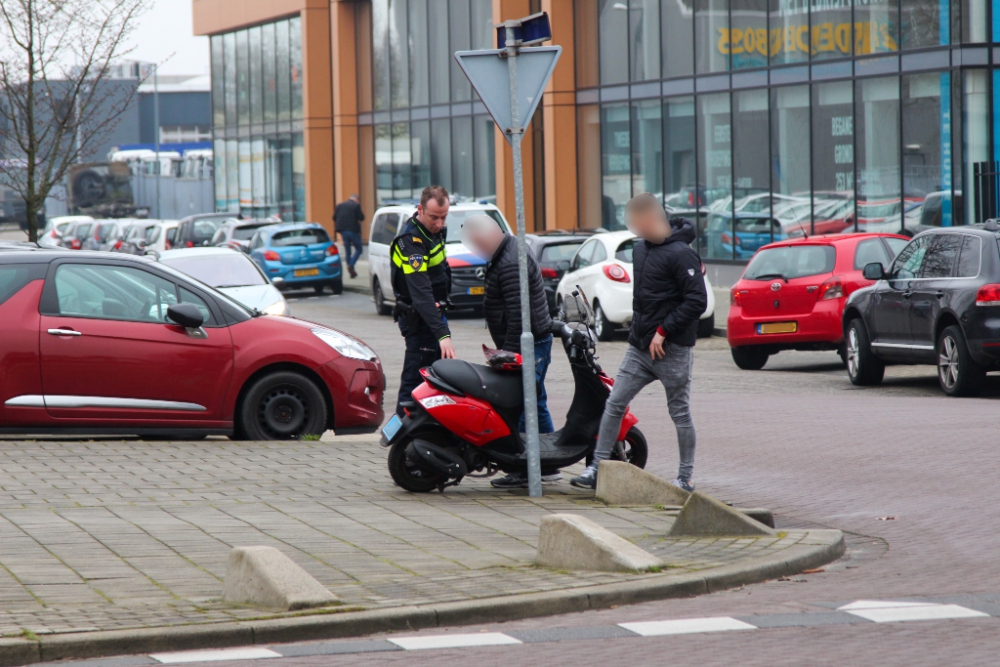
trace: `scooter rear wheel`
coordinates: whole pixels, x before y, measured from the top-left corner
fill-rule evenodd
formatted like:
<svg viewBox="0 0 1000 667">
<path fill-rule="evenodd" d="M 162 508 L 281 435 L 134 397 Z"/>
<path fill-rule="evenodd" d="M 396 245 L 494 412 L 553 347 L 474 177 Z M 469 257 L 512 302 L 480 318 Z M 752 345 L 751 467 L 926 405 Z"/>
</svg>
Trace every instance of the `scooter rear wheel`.
<svg viewBox="0 0 1000 667">
<path fill-rule="evenodd" d="M 646 439 L 642 433 L 638 428 L 633 426 L 627 433 L 623 442 L 624 457 L 617 449 L 613 450 L 610 459 L 614 461 L 624 461 L 643 469 L 646 465 L 648 454 L 648 449 Z M 588 467 L 593 461 L 593 455 L 589 454 L 586 460 Z"/>
<path fill-rule="evenodd" d="M 433 491 L 443 483 L 447 481 L 442 475 L 426 470 L 407 460 L 406 449 L 412 441 L 407 438 L 393 444 L 390 449 L 388 457 L 388 466 L 391 477 L 396 484 L 407 491 L 421 493 Z"/>
</svg>

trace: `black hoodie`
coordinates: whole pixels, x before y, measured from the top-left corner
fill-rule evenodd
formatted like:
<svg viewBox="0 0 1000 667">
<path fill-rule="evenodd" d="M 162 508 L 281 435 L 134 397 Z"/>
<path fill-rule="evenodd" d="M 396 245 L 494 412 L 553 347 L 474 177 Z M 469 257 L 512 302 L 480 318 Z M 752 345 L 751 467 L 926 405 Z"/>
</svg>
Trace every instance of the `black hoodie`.
<svg viewBox="0 0 1000 667">
<path fill-rule="evenodd" d="M 688 245 L 696 239 L 695 226 L 687 218 L 671 219 L 672 235 L 659 245 L 637 239 L 633 252 L 633 316 L 629 337 L 629 344 L 646 352 L 658 328 L 664 333 L 668 342 L 690 347 L 695 345 L 698 321 L 707 304 L 707 295 L 701 271 L 701 257 Z"/>
</svg>

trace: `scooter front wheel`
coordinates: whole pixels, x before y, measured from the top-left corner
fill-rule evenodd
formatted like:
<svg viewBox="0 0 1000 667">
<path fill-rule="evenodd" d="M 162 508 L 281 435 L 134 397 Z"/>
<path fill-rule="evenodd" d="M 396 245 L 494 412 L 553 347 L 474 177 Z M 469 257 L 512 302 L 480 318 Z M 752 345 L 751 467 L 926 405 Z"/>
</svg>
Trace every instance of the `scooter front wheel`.
<svg viewBox="0 0 1000 667">
<path fill-rule="evenodd" d="M 627 433 L 624 440 L 621 442 L 622 448 L 621 453 L 617 447 L 611 453 L 610 460 L 617 461 L 624 461 L 643 469 L 646 465 L 648 454 L 648 449 L 646 439 L 642 433 L 638 428 L 633 426 Z M 593 454 L 591 453 L 586 460 L 588 467 L 593 461 Z"/>
<path fill-rule="evenodd" d="M 396 484 L 407 491 L 419 493 L 429 492 L 436 489 L 443 483 L 447 481 L 445 477 L 437 473 L 427 470 L 408 460 L 406 454 L 406 449 L 413 440 L 406 438 L 391 445 L 388 457 L 388 466 L 391 477 Z"/>
</svg>

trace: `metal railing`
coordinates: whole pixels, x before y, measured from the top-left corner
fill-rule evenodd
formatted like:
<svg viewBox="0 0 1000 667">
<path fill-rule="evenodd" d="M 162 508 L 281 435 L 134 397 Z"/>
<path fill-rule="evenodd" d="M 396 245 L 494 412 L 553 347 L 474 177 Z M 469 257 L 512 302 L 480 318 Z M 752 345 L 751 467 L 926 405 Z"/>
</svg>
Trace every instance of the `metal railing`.
<svg viewBox="0 0 1000 667">
<path fill-rule="evenodd" d="M 979 222 L 1000 217 L 1000 162 L 994 161 L 987 161 L 973 163 L 974 207 L 975 218 L 973 222 Z"/>
</svg>

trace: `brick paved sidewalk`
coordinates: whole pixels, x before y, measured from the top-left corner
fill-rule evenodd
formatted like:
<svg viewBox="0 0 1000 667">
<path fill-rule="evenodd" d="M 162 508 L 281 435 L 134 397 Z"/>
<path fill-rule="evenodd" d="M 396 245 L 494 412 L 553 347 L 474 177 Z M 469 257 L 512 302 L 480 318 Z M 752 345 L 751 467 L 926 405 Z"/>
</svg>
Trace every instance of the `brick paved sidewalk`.
<svg viewBox="0 0 1000 667">
<path fill-rule="evenodd" d="M 530 500 L 523 491 L 496 491 L 484 480 L 468 480 L 442 494 L 409 494 L 392 485 L 385 466 L 385 452 L 368 438 L 295 443 L 239 443 L 212 439 L 188 444 L 106 440 L 69 442 L 0 440 L 0 635 L 57 633 L 198 623 L 261 617 L 258 610 L 228 607 L 219 602 L 228 551 L 234 546 L 271 545 L 284 551 L 350 607 L 371 609 L 464 600 L 628 581 L 645 575 L 558 572 L 532 566 L 540 518 L 549 512 L 578 512 L 649 549 L 684 573 L 738 562 L 791 547 L 802 534 L 776 539 L 662 541 L 674 514 L 663 510 L 608 508 L 564 482 L 546 487 L 546 497 Z"/>
</svg>

